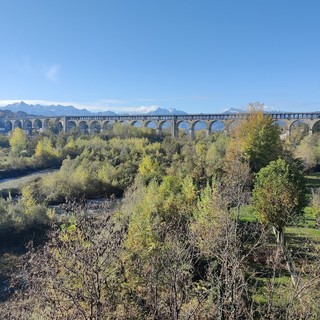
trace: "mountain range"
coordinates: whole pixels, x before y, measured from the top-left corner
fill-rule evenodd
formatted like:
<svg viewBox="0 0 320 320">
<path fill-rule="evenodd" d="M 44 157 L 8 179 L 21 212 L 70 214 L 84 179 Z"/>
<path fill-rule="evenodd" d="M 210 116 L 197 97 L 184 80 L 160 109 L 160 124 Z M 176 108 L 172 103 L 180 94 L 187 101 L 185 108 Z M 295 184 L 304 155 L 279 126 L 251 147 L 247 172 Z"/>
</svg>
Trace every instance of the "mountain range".
<svg viewBox="0 0 320 320">
<path fill-rule="evenodd" d="M 117 113 L 110 111 L 93 112 L 86 109 L 79 109 L 71 105 L 67 106 L 61 105 L 51 105 L 29 104 L 22 101 L 20 102 L 10 104 L 0 107 L 0 111 L 8 110 L 14 113 L 23 112 L 29 115 L 40 116 L 53 116 L 51 117 L 60 116 L 102 116 L 125 115 L 145 114 L 148 115 L 180 115 L 187 114 L 186 112 L 172 108 L 173 109 L 168 109 L 157 107 L 146 108 L 145 111 L 123 112 Z"/>
</svg>

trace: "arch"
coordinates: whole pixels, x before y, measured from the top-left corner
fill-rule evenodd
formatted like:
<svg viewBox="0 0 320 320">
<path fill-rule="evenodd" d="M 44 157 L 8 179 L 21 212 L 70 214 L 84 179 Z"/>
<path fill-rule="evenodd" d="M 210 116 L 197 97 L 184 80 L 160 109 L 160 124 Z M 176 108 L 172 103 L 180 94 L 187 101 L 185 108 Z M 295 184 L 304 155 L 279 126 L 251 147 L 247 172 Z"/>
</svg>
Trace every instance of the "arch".
<svg viewBox="0 0 320 320">
<path fill-rule="evenodd" d="M 103 122 L 101 130 L 104 132 L 107 131 L 112 130 L 114 125 L 114 121 L 107 121 Z"/>
<path fill-rule="evenodd" d="M 155 121 L 149 120 L 151 121 L 147 121 L 144 123 L 144 127 L 147 128 L 153 129 L 157 129 L 157 125 Z"/>
<path fill-rule="evenodd" d="M 5 132 L 6 130 L 5 126 L 5 122 L 1 121 L 0 122 L 0 132 Z"/>
<path fill-rule="evenodd" d="M 101 124 L 97 121 L 93 121 L 92 123 L 91 121 L 90 128 L 90 134 L 97 134 L 101 132 Z"/>
<path fill-rule="evenodd" d="M 51 123 L 53 122 L 49 120 L 51 119 L 46 118 L 48 119 L 43 120 L 43 129 L 45 130 L 49 129 L 50 123 Z"/>
<path fill-rule="evenodd" d="M 27 119 L 26 118 L 23 122 L 23 129 L 28 131 L 30 134 L 32 130 L 32 124 L 31 120 Z"/>
<path fill-rule="evenodd" d="M 177 121 L 176 130 L 177 130 L 174 135 L 176 137 L 182 137 L 186 135 L 190 131 L 191 131 L 192 135 L 191 141 L 192 140 L 194 139 L 194 132 L 191 130 L 190 130 L 191 126 L 189 122 L 185 121 Z"/>
<path fill-rule="evenodd" d="M 164 134 L 166 135 L 171 134 L 173 129 L 173 125 L 171 121 L 167 120 L 162 120 L 164 121 L 160 121 L 158 124 L 157 134 L 160 135 Z"/>
<path fill-rule="evenodd" d="M 42 125 L 43 127 L 42 122 L 40 119 L 36 119 L 33 124 L 33 128 L 36 130 L 38 130 L 42 129 Z"/>
<path fill-rule="evenodd" d="M 24 119 L 26 120 L 23 120 L 23 129 L 26 133 L 27 131 L 27 134 L 32 134 L 32 121 L 28 119 Z"/>
<path fill-rule="evenodd" d="M 83 133 L 88 133 L 89 127 L 88 123 L 85 121 L 81 121 L 78 126 L 79 130 Z"/>
<path fill-rule="evenodd" d="M 191 127 L 189 122 L 185 121 L 177 121 L 177 128 L 180 129 L 181 129 L 187 132 L 190 128 Z"/>
<path fill-rule="evenodd" d="M 285 134 L 287 130 L 286 122 L 282 120 L 275 120 L 271 123 L 273 123 L 273 125 L 277 125 L 279 128 L 281 132 L 281 135 Z"/>
<path fill-rule="evenodd" d="M 208 126 L 206 122 L 202 120 L 198 120 L 194 122 L 191 125 L 191 129 L 194 130 L 198 131 L 201 130 L 207 130 L 208 128 Z"/>
<path fill-rule="evenodd" d="M 142 122 L 138 120 L 133 120 L 135 121 L 131 121 L 130 124 L 132 126 L 140 128 L 143 127 Z"/>
<path fill-rule="evenodd" d="M 159 125 L 159 129 L 162 130 L 170 130 L 171 127 L 172 129 L 172 125 L 171 121 L 165 120 L 164 120 L 160 122 Z"/>
<path fill-rule="evenodd" d="M 72 129 L 77 127 L 76 123 L 74 121 L 70 120 L 68 121 L 67 122 L 67 132 L 70 132 Z"/>
<path fill-rule="evenodd" d="M 64 127 L 62 122 L 60 121 L 59 120 L 56 124 L 56 128 L 59 133 L 63 131 L 63 127 Z"/>
<path fill-rule="evenodd" d="M 8 132 L 12 131 L 13 127 L 13 125 L 11 121 L 7 120 L 6 122 L 5 120 L 5 130 Z"/>
<path fill-rule="evenodd" d="M 228 133 L 232 132 L 239 126 L 239 122 L 235 120 L 229 120 L 225 122 L 224 121 L 225 128 L 227 132 Z"/>
<path fill-rule="evenodd" d="M 22 129 L 22 124 L 20 120 L 15 120 L 13 126 L 14 128 L 18 128 Z"/>
<path fill-rule="evenodd" d="M 320 120 L 319 120 L 315 122 L 312 127 L 312 133 L 316 133 L 320 132 Z"/>
<path fill-rule="evenodd" d="M 290 141 L 294 144 L 296 145 L 300 143 L 304 137 L 308 135 L 310 130 L 309 126 L 306 122 L 301 119 L 299 119 L 292 122 L 289 128 L 290 136 Z"/>
<path fill-rule="evenodd" d="M 215 120 L 217 121 L 214 121 L 210 123 L 209 128 L 210 132 L 221 132 L 225 130 L 226 128 L 226 127 L 224 122 L 220 120 Z"/>
</svg>

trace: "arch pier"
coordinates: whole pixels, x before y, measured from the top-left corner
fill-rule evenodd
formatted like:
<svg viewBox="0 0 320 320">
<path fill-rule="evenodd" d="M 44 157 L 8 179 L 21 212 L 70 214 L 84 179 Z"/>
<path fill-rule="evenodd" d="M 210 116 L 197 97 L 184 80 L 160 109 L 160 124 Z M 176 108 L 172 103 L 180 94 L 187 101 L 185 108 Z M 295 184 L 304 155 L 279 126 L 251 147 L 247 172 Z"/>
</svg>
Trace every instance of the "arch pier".
<svg viewBox="0 0 320 320">
<path fill-rule="evenodd" d="M 248 113 L 239 113 L 235 114 L 197 114 L 175 115 L 145 115 L 101 116 L 76 116 L 54 117 L 1 118 L 0 119 L 0 132 L 5 133 L 9 133 L 16 128 L 20 128 L 29 134 L 35 131 L 42 131 L 51 128 L 58 132 L 69 132 L 72 130 L 77 129 L 84 133 L 93 134 L 97 134 L 101 132 L 105 132 L 116 123 L 125 123 L 129 125 L 155 129 L 158 135 L 162 135 L 164 130 L 168 130 L 170 125 L 170 132 L 173 137 L 178 138 L 180 129 L 180 134 L 187 133 L 190 140 L 195 140 L 195 130 L 204 130 L 206 135 L 210 135 L 213 131 L 222 131 L 227 132 L 238 123 L 247 118 Z M 283 138 L 289 139 L 294 126 L 298 123 L 303 122 L 308 128 L 308 134 L 320 131 L 320 112 L 316 112 L 294 113 L 291 112 L 287 113 L 265 113 L 265 116 L 269 116 L 273 119 L 275 123 L 281 124 Z"/>
</svg>

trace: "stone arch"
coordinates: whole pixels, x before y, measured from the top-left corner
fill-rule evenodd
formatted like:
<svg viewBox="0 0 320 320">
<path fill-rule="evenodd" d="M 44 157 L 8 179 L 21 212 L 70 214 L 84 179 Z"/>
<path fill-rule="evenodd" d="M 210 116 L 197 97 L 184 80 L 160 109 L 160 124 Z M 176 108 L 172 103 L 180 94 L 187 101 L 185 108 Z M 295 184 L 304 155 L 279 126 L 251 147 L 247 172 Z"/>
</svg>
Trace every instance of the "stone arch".
<svg viewBox="0 0 320 320">
<path fill-rule="evenodd" d="M 235 120 L 228 120 L 224 122 L 222 123 L 224 123 L 226 132 L 229 133 L 233 132 L 239 125 L 239 122 Z"/>
<path fill-rule="evenodd" d="M 182 129 L 187 132 L 191 127 L 190 123 L 187 121 L 186 121 L 180 120 L 182 121 L 177 121 L 177 127 L 178 129 Z"/>
<path fill-rule="evenodd" d="M 280 119 L 276 119 L 272 121 L 273 126 L 274 125 L 277 125 L 281 131 L 281 134 L 285 134 L 287 129 L 287 125 L 285 121 Z"/>
<path fill-rule="evenodd" d="M 31 120 L 27 119 L 26 118 L 23 122 L 23 129 L 28 131 L 30 134 L 32 130 L 32 124 Z"/>
<path fill-rule="evenodd" d="M 63 123 L 60 121 L 59 120 L 56 124 L 56 127 L 58 132 L 62 132 L 64 128 Z"/>
<path fill-rule="evenodd" d="M 190 132 L 191 124 L 187 121 L 186 121 L 180 120 L 182 121 L 177 121 L 177 127 L 176 125 L 177 133 L 176 131 L 175 136 L 182 137 L 188 134 L 189 130 Z M 191 140 L 195 139 L 194 138 L 192 133 L 192 137 Z M 192 130 L 191 132 L 193 133 Z"/>
<path fill-rule="evenodd" d="M 112 130 L 115 122 L 113 121 L 107 121 L 103 122 L 101 129 L 104 132 L 110 130 Z"/>
<path fill-rule="evenodd" d="M 158 134 L 161 135 L 164 133 L 167 134 L 171 134 L 171 132 L 175 129 L 173 128 L 174 124 L 169 120 L 163 120 L 158 123 Z"/>
<path fill-rule="evenodd" d="M 313 125 L 311 129 L 312 129 L 312 133 L 319 133 L 320 131 L 320 120 L 319 120 L 317 121 L 313 124 Z"/>
<path fill-rule="evenodd" d="M 193 122 L 192 123 L 190 127 L 191 130 L 208 130 L 208 126 L 206 122 L 203 120 L 197 120 Z"/>
<path fill-rule="evenodd" d="M 22 124 L 20 120 L 15 120 L 13 126 L 14 128 L 18 128 L 22 129 Z"/>
<path fill-rule="evenodd" d="M 143 126 L 143 125 L 142 121 L 138 120 L 133 120 L 135 121 L 132 121 L 129 123 L 130 125 L 135 127 L 142 128 Z"/>
<path fill-rule="evenodd" d="M 221 132 L 227 129 L 225 123 L 223 121 L 219 120 L 214 120 L 216 121 L 212 121 L 209 125 L 209 128 L 210 132 Z"/>
<path fill-rule="evenodd" d="M 5 122 L 1 121 L 0 122 L 0 132 L 5 132 L 6 130 L 5 126 Z"/>
<path fill-rule="evenodd" d="M 13 127 L 13 125 L 11 121 L 7 120 L 6 122 L 5 120 L 5 130 L 8 132 L 12 131 Z"/>
<path fill-rule="evenodd" d="M 72 129 L 77 128 L 76 122 L 71 120 L 67 121 L 67 132 L 70 132 Z"/>
<path fill-rule="evenodd" d="M 164 120 L 160 122 L 159 125 L 159 129 L 162 130 L 166 130 L 170 128 L 172 128 L 172 122 L 168 120 Z"/>
<path fill-rule="evenodd" d="M 34 120 L 33 124 L 33 128 L 36 130 L 38 130 L 42 129 L 42 127 L 43 125 L 41 120 L 39 119 L 35 119 L 37 120 Z"/>
<path fill-rule="evenodd" d="M 89 125 L 88 125 L 87 121 L 83 121 L 85 120 L 81 121 L 80 121 L 78 125 L 79 130 L 83 133 L 88 133 L 89 129 Z"/>
<path fill-rule="evenodd" d="M 291 123 L 289 128 L 290 136 L 290 141 L 294 144 L 299 144 L 302 140 L 303 138 L 309 134 L 310 129 L 309 124 L 302 119 L 297 119 Z"/>
<path fill-rule="evenodd" d="M 144 124 L 144 127 L 147 128 L 153 129 L 157 129 L 157 123 L 155 121 L 151 120 L 148 121 L 147 120 Z"/>
<path fill-rule="evenodd" d="M 97 134 L 101 132 L 101 126 L 100 122 L 96 121 L 92 121 L 94 122 L 91 122 L 90 127 L 90 134 Z"/>
<path fill-rule="evenodd" d="M 52 123 L 48 117 L 47 119 L 43 120 L 43 129 L 45 130 L 49 129 L 49 123 L 51 122 Z"/>
</svg>

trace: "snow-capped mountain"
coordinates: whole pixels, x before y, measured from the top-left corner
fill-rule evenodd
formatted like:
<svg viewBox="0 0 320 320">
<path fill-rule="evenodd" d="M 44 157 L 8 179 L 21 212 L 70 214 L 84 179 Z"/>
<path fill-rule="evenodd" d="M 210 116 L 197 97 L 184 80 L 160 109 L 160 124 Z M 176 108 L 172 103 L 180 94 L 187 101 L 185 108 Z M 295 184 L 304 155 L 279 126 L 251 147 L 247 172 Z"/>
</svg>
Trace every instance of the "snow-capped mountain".
<svg viewBox="0 0 320 320">
<path fill-rule="evenodd" d="M 67 106 L 59 105 L 51 105 L 29 104 L 22 101 L 21 102 L 9 104 L 0 108 L 0 110 L 9 110 L 13 112 L 24 112 L 31 115 L 52 116 L 105 116 L 103 115 L 109 116 L 118 115 L 116 113 L 111 111 L 107 111 L 93 112 L 86 109 L 79 109 L 71 105 Z M 169 109 L 162 108 L 155 106 L 149 107 L 140 107 L 137 111 L 131 112 L 122 112 L 118 114 L 125 115 L 135 115 L 139 114 L 154 115 L 171 115 L 188 114 L 184 112 L 173 108 Z"/>
<path fill-rule="evenodd" d="M 246 111 L 242 109 L 233 107 L 226 109 L 223 111 L 223 114 L 228 114 L 241 113 L 245 113 Z"/>
<path fill-rule="evenodd" d="M 84 116 L 88 115 L 92 115 L 92 113 L 85 109 L 80 110 L 72 106 L 52 105 L 28 104 L 22 101 L 20 102 L 11 104 L 1 107 L 0 109 L 5 110 L 9 110 L 13 112 L 23 111 L 29 114 L 35 115 L 50 116 L 65 116 L 63 115 L 78 116 L 82 115 Z"/>
<path fill-rule="evenodd" d="M 126 112 L 122 112 L 118 114 L 121 115 L 137 115 L 141 114 L 150 115 L 186 115 L 187 113 L 183 111 L 172 108 L 168 109 L 155 106 L 153 107 L 142 107 L 137 110 L 138 111 Z"/>
</svg>

